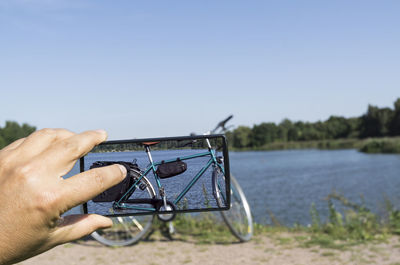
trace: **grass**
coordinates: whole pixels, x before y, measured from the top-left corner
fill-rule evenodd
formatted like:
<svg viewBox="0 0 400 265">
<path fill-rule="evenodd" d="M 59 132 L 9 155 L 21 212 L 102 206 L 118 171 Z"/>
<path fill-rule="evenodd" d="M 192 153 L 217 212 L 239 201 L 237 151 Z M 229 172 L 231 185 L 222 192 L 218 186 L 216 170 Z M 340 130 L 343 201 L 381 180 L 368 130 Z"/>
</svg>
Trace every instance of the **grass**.
<svg viewBox="0 0 400 265">
<path fill-rule="evenodd" d="M 400 153 L 400 137 L 393 137 L 391 138 L 377 138 L 367 139 L 363 146 L 359 149 L 361 152 L 370 153 Z"/>
<path fill-rule="evenodd" d="M 215 214 L 208 212 L 205 213 L 197 214 L 196 215 L 184 214 L 177 215 L 174 221 L 174 225 L 176 232 L 173 238 L 177 240 L 188 241 L 193 241 L 198 244 L 229 244 L 236 241 L 235 237 L 231 234 L 227 226 Z M 153 226 L 155 230 L 159 232 L 159 235 L 164 235 L 168 234 L 168 227 L 166 223 L 156 220 Z"/>
<path fill-rule="evenodd" d="M 287 245 L 293 243 L 293 241 L 294 239 L 290 237 L 278 237 L 277 239 L 279 243 L 279 244 L 283 245 Z"/>
<path fill-rule="evenodd" d="M 400 235 L 400 211 L 395 208 L 389 201 L 386 201 L 386 213 L 385 217 L 378 217 L 362 204 L 356 204 L 349 201 L 338 193 L 332 193 L 327 198 L 327 206 L 329 210 L 329 217 L 326 222 L 322 222 L 314 205 L 311 206 L 310 213 L 312 224 L 309 226 L 301 226 L 287 227 L 280 225 L 273 226 L 269 225 L 254 224 L 254 233 L 253 242 L 258 245 L 262 245 L 264 236 L 271 238 L 276 244 L 290 246 L 295 245 L 308 248 L 313 247 L 318 247 L 326 249 L 345 250 L 356 245 L 372 242 L 380 243 L 385 241 L 392 235 Z M 173 237 L 174 240 L 192 241 L 197 244 L 230 244 L 238 241 L 231 233 L 225 224 L 219 216 L 209 212 L 193 215 L 186 214 L 182 215 L 178 215 L 174 222 L 174 225 L 177 232 Z M 165 235 L 168 229 L 167 225 L 160 221 L 156 221 L 155 226 L 160 235 Z M 342 213 L 336 210 L 334 202 L 343 206 L 345 210 Z"/>
<path fill-rule="evenodd" d="M 353 203 L 337 193 L 333 193 L 327 197 L 329 212 L 329 220 L 322 224 L 314 205 L 312 205 L 310 212 L 312 224 L 307 230 L 311 237 L 302 244 L 307 247 L 316 245 L 324 248 L 341 249 L 345 249 L 351 246 L 368 242 L 380 242 L 384 241 L 391 235 L 399 234 L 400 228 L 400 212 L 394 208 L 390 202 L 386 200 L 386 205 L 387 211 L 386 218 L 379 217 L 363 205 Z M 343 214 L 335 210 L 334 201 L 341 203 L 345 210 Z"/>
<path fill-rule="evenodd" d="M 323 252 L 319 255 L 326 257 L 331 257 L 336 255 L 336 253 L 332 252 Z"/>
</svg>

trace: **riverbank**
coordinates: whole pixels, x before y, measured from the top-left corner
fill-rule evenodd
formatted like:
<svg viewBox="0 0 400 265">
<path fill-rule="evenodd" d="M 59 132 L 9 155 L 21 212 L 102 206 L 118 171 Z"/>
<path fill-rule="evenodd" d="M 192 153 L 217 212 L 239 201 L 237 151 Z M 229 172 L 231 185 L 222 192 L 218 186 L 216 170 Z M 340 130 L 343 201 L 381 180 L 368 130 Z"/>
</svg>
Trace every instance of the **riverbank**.
<svg viewBox="0 0 400 265">
<path fill-rule="evenodd" d="M 349 149 L 356 149 L 362 152 L 369 153 L 400 153 L 400 137 L 382 137 L 384 138 L 348 139 L 325 140 L 311 141 L 302 141 L 280 142 L 275 142 L 267 144 L 261 147 L 255 148 L 236 148 L 230 147 L 230 151 L 264 151 L 279 150 L 302 149 L 319 149 L 326 150 Z"/>
<path fill-rule="evenodd" d="M 359 150 L 362 152 L 369 153 L 400 153 L 400 137 L 394 137 L 390 138 L 386 137 L 384 138 L 378 138 L 368 139 L 364 144 Z"/>
<path fill-rule="evenodd" d="M 309 226 L 284 227 L 278 224 L 273 226 L 254 224 L 254 235 L 250 242 L 240 243 L 230 232 L 219 216 L 211 213 L 203 213 L 199 215 L 178 215 L 174 222 L 176 232 L 170 235 L 166 224 L 155 220 L 151 230 L 143 240 L 134 245 L 126 247 L 106 247 L 89 238 L 63 245 L 19 264 L 27 265 L 38 264 L 44 265 L 85 264 L 91 265 L 112 264 L 134 264 L 145 265 L 168 264 L 225 264 L 229 265 L 238 264 L 327 264 L 367 264 L 400 265 L 400 213 L 387 201 L 387 219 L 380 219 L 363 206 L 351 202 L 337 194 L 332 194 L 326 199 L 330 200 L 338 200 L 349 209 L 343 215 L 335 210 L 334 204 L 329 204 L 330 217 L 327 222 L 322 223 L 316 210 L 313 205 L 310 212 L 313 223 Z"/>
<path fill-rule="evenodd" d="M 125 264 L 146 265 L 169 264 L 216 264 L 220 265 L 251 264 L 272 264 L 289 265 L 293 264 L 314 265 L 360 264 L 400 265 L 400 250 L 399 237 L 392 237 L 384 242 L 355 245 L 345 249 L 327 249 L 319 246 L 305 247 L 297 240 L 308 236 L 301 233 L 285 233 L 281 232 L 257 236 L 252 241 L 245 243 L 233 242 L 229 244 L 201 244 L 190 239 L 183 240 L 179 238 L 172 240 L 155 235 L 135 245 L 127 247 L 113 248 L 105 247 L 92 240 L 83 240 L 59 246 L 47 252 L 23 262 L 19 265 L 32 265 L 36 264 L 45 265 L 72 265 L 77 264 L 94 265 Z"/>
</svg>

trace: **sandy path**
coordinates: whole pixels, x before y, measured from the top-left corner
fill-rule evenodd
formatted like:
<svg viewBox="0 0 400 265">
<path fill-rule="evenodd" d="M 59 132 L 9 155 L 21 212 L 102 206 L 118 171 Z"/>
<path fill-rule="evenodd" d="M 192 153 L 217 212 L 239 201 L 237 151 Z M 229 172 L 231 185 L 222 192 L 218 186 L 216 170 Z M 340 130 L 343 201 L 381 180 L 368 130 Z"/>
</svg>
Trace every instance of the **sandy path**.
<svg viewBox="0 0 400 265">
<path fill-rule="evenodd" d="M 53 264 L 57 265 L 66 264 L 83 264 L 87 265 L 116 264 L 138 264 L 143 265 L 170 264 L 216 264 L 220 265 L 251 264 L 288 264 L 305 265 L 316 264 L 320 265 L 329 264 L 365 264 L 400 265 L 400 249 L 399 238 L 393 237 L 387 243 L 373 244 L 366 244 L 353 247 L 348 250 L 340 250 L 322 249 L 318 247 L 302 248 L 297 243 L 285 244 L 279 243 L 274 237 L 260 236 L 249 242 L 224 245 L 218 244 L 197 244 L 193 242 L 175 240 L 171 241 L 162 239 L 141 242 L 133 246 L 120 248 L 111 248 L 105 247 L 92 240 L 78 242 L 60 246 L 48 252 L 21 263 L 25 265 L 32 264 Z M 282 235 L 289 237 L 294 235 Z"/>
</svg>

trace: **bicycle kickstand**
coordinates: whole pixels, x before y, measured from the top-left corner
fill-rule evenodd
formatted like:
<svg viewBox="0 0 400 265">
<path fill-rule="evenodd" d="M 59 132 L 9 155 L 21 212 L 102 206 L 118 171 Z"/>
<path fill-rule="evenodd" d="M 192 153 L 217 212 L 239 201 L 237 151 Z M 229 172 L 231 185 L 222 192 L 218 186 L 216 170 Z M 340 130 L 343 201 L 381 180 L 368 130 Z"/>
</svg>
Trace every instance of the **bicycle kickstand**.
<svg viewBox="0 0 400 265">
<path fill-rule="evenodd" d="M 161 186 L 159 193 L 160 191 L 160 196 L 161 196 L 163 200 L 164 208 L 166 211 L 167 207 L 167 202 L 164 188 L 162 187 Z"/>
<path fill-rule="evenodd" d="M 176 234 L 175 233 L 176 231 L 172 221 L 170 221 L 169 224 L 169 229 L 168 230 L 170 235 Z"/>
</svg>

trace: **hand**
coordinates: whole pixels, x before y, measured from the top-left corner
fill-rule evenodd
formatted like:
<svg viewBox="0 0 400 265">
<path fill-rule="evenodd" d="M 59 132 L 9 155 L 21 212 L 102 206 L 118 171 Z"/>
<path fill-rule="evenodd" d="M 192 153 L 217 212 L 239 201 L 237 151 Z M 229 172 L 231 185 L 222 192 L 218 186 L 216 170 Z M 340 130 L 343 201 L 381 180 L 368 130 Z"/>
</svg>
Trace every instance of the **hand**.
<svg viewBox="0 0 400 265">
<path fill-rule="evenodd" d="M 98 229 L 110 227 L 112 223 L 111 219 L 98 215 L 72 215 L 61 218 L 62 214 L 68 210 L 91 199 L 103 191 L 115 185 L 124 179 L 126 175 L 125 167 L 117 165 L 93 169 L 76 175 L 67 179 L 61 178 L 71 170 L 77 160 L 86 154 L 96 145 L 104 141 L 107 136 L 106 131 L 88 131 L 80 134 L 76 134 L 62 129 L 43 129 L 32 134 L 26 138 L 21 139 L 0 150 L 0 264 L 10 264 L 36 255 L 62 243 L 78 239 Z"/>
</svg>

